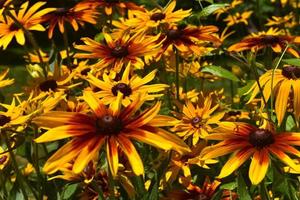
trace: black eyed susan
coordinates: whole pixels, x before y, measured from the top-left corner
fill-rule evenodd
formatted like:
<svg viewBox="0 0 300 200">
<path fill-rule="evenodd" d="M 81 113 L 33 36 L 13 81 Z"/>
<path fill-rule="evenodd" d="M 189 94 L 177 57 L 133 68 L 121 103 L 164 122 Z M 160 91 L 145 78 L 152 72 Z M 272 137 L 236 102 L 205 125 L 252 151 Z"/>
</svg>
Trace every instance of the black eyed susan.
<svg viewBox="0 0 300 200">
<path fill-rule="evenodd" d="M 182 9 L 174 11 L 174 10 L 176 6 L 176 1 L 172 1 L 171 3 L 167 5 L 164 9 L 160 9 L 156 8 L 150 11 L 144 10 L 146 11 L 141 11 L 137 10 L 129 11 L 128 16 L 128 20 L 125 21 L 125 25 L 132 28 L 136 31 L 140 31 L 142 30 L 146 31 L 149 29 L 155 28 L 159 26 L 159 25 L 163 25 L 176 23 L 181 21 L 185 18 L 191 15 L 191 9 L 187 10 L 182 10 Z"/>
<path fill-rule="evenodd" d="M 206 147 L 201 153 L 201 158 L 205 160 L 214 158 L 232 153 L 232 155 L 223 167 L 218 177 L 223 178 L 230 175 L 251 157 L 252 159 L 249 170 L 249 177 L 253 185 L 257 185 L 264 179 L 271 161 L 271 155 L 276 157 L 287 165 L 296 170 L 300 171 L 300 166 L 295 164 L 294 162 L 286 153 L 292 154 L 297 157 L 300 157 L 300 152 L 292 145 L 300 146 L 300 134 L 298 133 L 287 132 L 277 133 L 271 128 L 260 128 L 246 123 L 238 122 L 223 122 L 215 129 L 213 133 L 206 137 L 207 140 L 220 140 L 220 142 L 214 145 Z"/>
<path fill-rule="evenodd" d="M 45 29 L 41 24 L 42 20 L 42 16 L 54 10 L 52 8 L 40 9 L 42 6 L 46 4 L 46 2 L 38 2 L 34 4 L 29 7 L 29 1 L 28 1 L 24 3 L 23 3 L 20 8 L 17 12 L 13 10 L 9 11 L 14 18 L 23 26 L 23 28 L 29 31 L 33 30 L 38 31 L 45 31 Z M 11 17 L 6 15 L 4 18 L 3 14 L 0 19 L 0 46 L 4 49 L 6 49 L 9 44 L 12 40 L 15 37 L 18 44 L 23 45 L 25 44 L 25 34 L 21 27 L 17 24 L 15 22 Z"/>
<path fill-rule="evenodd" d="M 93 112 L 89 114 L 59 111 L 55 112 L 49 112 L 41 116 L 34 119 L 35 123 L 43 128 L 51 129 L 35 140 L 37 143 L 48 142 L 71 137 L 73 138 L 48 159 L 44 167 L 44 171 L 49 174 L 56 172 L 63 165 L 73 160 L 74 164 L 72 169 L 74 173 L 78 173 L 82 172 L 89 162 L 97 157 L 100 150 L 103 146 L 105 147 L 109 167 L 113 175 L 116 176 L 118 171 L 119 157 L 118 148 L 125 154 L 135 175 L 140 175 L 144 174 L 144 169 L 142 161 L 136 149 L 131 141 L 131 139 L 146 143 L 165 150 L 169 150 L 173 149 L 182 153 L 189 151 L 189 148 L 178 138 L 174 135 L 160 128 L 166 126 L 172 126 L 176 122 L 173 118 L 166 116 L 158 115 L 160 108 L 159 102 L 150 108 L 139 114 L 136 113 L 143 103 L 143 99 L 137 99 L 124 109 L 121 109 L 122 92 L 118 92 L 118 99 L 108 108 L 90 91 L 85 91 L 83 95 L 84 101 L 89 105 Z"/>
<path fill-rule="evenodd" d="M 260 85 L 262 86 L 264 98 L 267 102 L 270 99 L 272 90 L 274 92 L 275 102 L 275 111 L 277 118 L 279 124 L 281 124 L 283 120 L 287 110 L 289 103 L 293 109 L 297 124 L 300 117 L 300 68 L 293 66 L 285 66 L 281 69 L 276 69 L 274 72 L 273 84 L 273 88 L 271 88 L 272 82 L 272 70 L 269 70 L 265 73 L 259 78 Z M 246 94 L 252 93 L 248 102 L 248 103 L 252 102 L 259 93 L 259 89 L 257 83 L 255 83 Z M 265 106 L 262 101 L 262 106 Z"/>
<path fill-rule="evenodd" d="M 93 85 L 97 87 L 100 91 L 95 94 L 101 99 L 104 104 L 110 104 L 114 102 L 118 97 L 118 92 L 121 92 L 123 94 L 122 105 L 127 106 L 133 101 L 141 94 L 145 100 L 153 100 L 158 97 L 160 97 L 164 94 L 159 93 L 166 89 L 169 86 L 165 84 L 154 84 L 148 85 L 148 83 L 154 79 L 156 74 L 157 70 L 150 72 L 149 74 L 142 78 L 135 74 L 131 76 L 130 73 L 131 67 L 129 63 L 124 71 L 120 80 L 116 80 L 111 78 L 108 74 L 104 73 L 103 76 L 103 80 L 100 80 L 91 74 L 87 74 L 87 80 Z"/>
<path fill-rule="evenodd" d="M 124 64 L 131 63 L 135 68 L 140 69 L 144 67 L 144 62 L 141 57 L 143 57 L 147 60 L 154 56 L 158 54 L 160 43 L 157 42 L 159 35 L 155 36 L 147 36 L 141 33 L 137 33 L 132 36 L 127 32 L 123 36 L 113 39 L 110 34 L 104 33 L 105 42 L 103 43 L 96 42 L 96 41 L 89 38 L 82 38 L 82 41 L 86 44 L 82 45 L 76 45 L 75 47 L 76 49 L 85 51 L 88 53 L 78 53 L 74 56 L 78 58 L 97 59 L 102 59 L 92 66 L 100 70 L 108 67 L 113 69 L 117 72 L 119 72 Z"/>
<path fill-rule="evenodd" d="M 14 79 L 5 79 L 5 78 L 7 75 L 9 71 L 9 68 L 6 69 L 0 73 L 0 88 L 10 85 L 14 83 Z"/>
<path fill-rule="evenodd" d="M 245 51 L 246 50 L 257 51 L 267 47 L 271 47 L 274 52 L 279 53 L 283 51 L 286 48 L 287 44 L 299 44 L 300 42 L 300 37 L 298 36 L 292 36 L 284 34 L 282 34 L 282 32 L 277 29 L 270 28 L 267 32 L 252 33 L 251 35 L 245 38 L 239 42 L 235 44 L 234 44 L 228 48 L 228 51 L 237 52 Z M 299 53 L 294 49 L 292 47 L 288 47 L 286 51 L 297 57 L 299 57 Z"/>
<path fill-rule="evenodd" d="M 60 8 L 56 8 L 54 11 L 43 16 L 43 20 L 49 23 L 48 37 L 52 39 L 54 29 L 57 25 L 58 27 L 60 32 L 64 34 L 66 22 L 70 23 L 74 30 L 76 31 L 79 29 L 79 25 L 83 26 L 86 23 L 96 24 L 97 22 L 97 18 L 98 14 L 97 10 L 97 6 L 95 3 L 88 1 L 83 1 L 78 3 L 74 6 L 70 8 L 66 8 L 62 7 Z"/>
<path fill-rule="evenodd" d="M 224 22 L 226 22 L 228 27 L 238 24 L 242 23 L 246 25 L 248 25 L 248 20 L 253 12 L 254 11 L 246 11 L 242 13 L 238 13 L 238 12 L 233 15 L 228 15 L 224 20 Z"/>
<path fill-rule="evenodd" d="M 188 53 L 186 52 L 191 52 L 197 55 L 201 55 L 203 52 L 200 47 L 200 43 L 204 43 L 211 42 L 215 44 L 215 45 L 219 45 L 220 43 L 219 39 L 215 36 L 213 34 L 217 32 L 218 28 L 215 26 L 202 26 L 200 27 L 180 25 L 176 26 L 172 25 L 173 26 L 169 26 L 165 33 L 160 36 L 161 40 L 163 40 L 162 53 L 163 53 L 170 47 L 174 47 L 180 51 L 181 52 Z"/>
<path fill-rule="evenodd" d="M 214 112 L 218 109 L 219 105 L 214 102 L 212 93 L 204 97 L 202 92 L 198 101 L 194 104 L 188 100 L 182 108 L 182 114 L 176 114 L 181 121 L 172 128 L 172 129 L 177 135 L 181 137 L 185 140 L 191 137 L 192 139 L 192 144 L 194 145 L 198 143 L 199 139 L 203 139 L 207 137 L 212 130 L 212 124 L 218 124 L 222 118 L 224 114 L 223 112 Z"/>
</svg>

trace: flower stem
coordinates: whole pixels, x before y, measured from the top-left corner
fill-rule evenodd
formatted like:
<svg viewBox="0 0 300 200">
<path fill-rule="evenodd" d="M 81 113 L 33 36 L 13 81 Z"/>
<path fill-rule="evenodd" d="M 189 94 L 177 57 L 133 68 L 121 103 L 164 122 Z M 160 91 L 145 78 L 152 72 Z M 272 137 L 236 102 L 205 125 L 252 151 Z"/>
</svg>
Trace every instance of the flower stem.
<svg viewBox="0 0 300 200">
<path fill-rule="evenodd" d="M 70 68 L 72 64 L 71 61 L 71 59 L 69 50 L 68 46 L 69 48 L 69 43 L 68 36 L 66 30 L 63 32 L 63 38 L 64 44 L 66 51 L 67 59 L 68 67 Z"/>
<path fill-rule="evenodd" d="M 26 200 L 28 200 L 28 196 L 24 185 L 25 181 L 22 174 L 19 169 L 16 160 L 15 156 L 11 148 L 11 145 L 10 145 L 8 137 L 6 133 L 3 134 L 5 142 L 9 152 L 11 160 L 12 160 L 12 164 L 17 175 L 18 176 L 16 178 L 18 182 L 24 198 Z"/>
<path fill-rule="evenodd" d="M 110 198 L 108 199 L 115 200 L 114 185 L 115 187 L 114 178 L 115 177 L 113 177 L 109 167 L 108 168 L 109 182 L 108 181 L 109 188 L 109 192 L 110 196 L 109 196 Z"/>
</svg>

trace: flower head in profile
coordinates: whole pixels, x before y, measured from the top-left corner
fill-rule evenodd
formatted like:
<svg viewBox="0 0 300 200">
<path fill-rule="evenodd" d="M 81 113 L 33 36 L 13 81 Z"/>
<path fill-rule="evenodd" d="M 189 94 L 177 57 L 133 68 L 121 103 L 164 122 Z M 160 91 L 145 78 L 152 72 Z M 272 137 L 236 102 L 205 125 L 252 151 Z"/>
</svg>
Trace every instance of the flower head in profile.
<svg viewBox="0 0 300 200">
<path fill-rule="evenodd" d="M 104 147 L 106 151 L 106 157 L 111 173 L 115 176 L 117 175 L 119 162 L 119 150 L 121 150 L 127 158 L 135 175 L 140 175 L 144 174 L 144 169 L 142 161 L 131 139 L 138 141 L 166 150 L 175 150 L 182 153 L 190 150 L 179 138 L 159 127 L 172 126 L 175 122 L 173 118 L 166 116 L 158 115 L 160 108 L 159 102 L 150 108 L 138 114 L 137 112 L 145 100 L 137 99 L 128 106 L 121 110 L 121 101 L 123 94 L 118 91 L 118 97 L 114 103 L 108 108 L 90 91 L 85 91 L 83 95 L 84 101 L 89 105 L 92 110 L 91 114 L 59 111 L 47 113 L 34 119 L 34 122 L 43 128 L 50 129 L 45 133 L 34 141 L 39 143 L 44 142 L 48 142 L 71 137 L 71 139 L 48 159 L 44 167 L 44 171 L 49 174 L 56 172 L 63 165 L 71 161 L 75 161 L 72 170 L 75 174 L 82 172 L 89 162 L 96 158 L 101 148 Z"/>
<path fill-rule="evenodd" d="M 157 42 L 159 35 L 155 36 L 147 36 L 141 33 L 137 33 L 131 36 L 128 32 L 120 37 L 116 38 L 112 38 L 110 34 L 104 33 L 105 42 L 104 40 L 103 44 L 89 38 L 82 38 L 82 41 L 86 44 L 82 45 L 76 45 L 75 48 L 79 50 L 86 51 L 86 53 L 76 53 L 75 58 L 102 59 L 92 66 L 99 70 L 109 68 L 119 72 L 124 64 L 128 64 L 130 62 L 136 68 L 141 70 L 144 66 L 144 61 L 142 60 L 143 56 L 147 61 L 158 53 L 159 49 L 160 43 Z"/>
<path fill-rule="evenodd" d="M 263 180 L 268 170 L 268 168 L 271 162 L 271 156 L 275 156 L 284 163 L 294 169 L 300 171 L 300 166 L 295 164 L 295 162 L 285 153 L 289 153 L 299 158 L 300 152 L 292 146 L 300 146 L 300 134 L 289 132 L 276 133 L 272 127 L 268 126 L 265 128 L 260 128 L 246 123 L 238 122 L 223 122 L 213 131 L 215 132 L 206 137 L 207 140 L 217 140 L 221 142 L 204 148 L 200 157 L 205 160 L 214 158 L 232 153 L 232 154 L 228 161 L 224 164 L 218 177 L 223 178 L 230 175 L 244 163 L 252 157 L 252 158 L 249 170 L 249 177 L 252 184 L 257 185 Z"/>
<path fill-rule="evenodd" d="M 25 29 L 29 31 L 33 30 L 38 31 L 45 31 L 45 28 L 41 24 L 42 20 L 42 16 L 54 10 L 52 8 L 40 9 L 47 2 L 38 2 L 30 6 L 29 5 L 29 0 L 28 2 L 23 3 L 20 8 L 17 12 L 13 10 L 9 11 L 13 17 L 6 15 L 0 17 L 0 46 L 6 49 L 9 44 L 12 40 L 15 37 L 18 44 L 23 45 L 25 44 L 25 35 L 24 31 L 21 26 Z M 17 20 L 19 24 L 14 21 Z"/>
<path fill-rule="evenodd" d="M 252 33 L 251 35 L 243 39 L 239 42 L 235 44 L 234 44 L 228 48 L 228 51 L 237 52 L 246 51 L 244 50 L 258 51 L 264 48 L 268 47 L 272 48 L 273 52 L 280 53 L 286 48 L 287 44 L 300 44 L 300 36 L 289 36 L 291 35 L 282 34 L 282 32 L 277 29 L 270 28 L 267 32 Z M 297 57 L 299 57 L 299 53 L 294 49 L 292 47 L 288 47 L 286 51 Z"/>
<path fill-rule="evenodd" d="M 248 20 L 253 12 L 254 11 L 246 11 L 242 13 L 236 13 L 233 15 L 228 15 L 224 20 L 224 22 L 226 22 L 228 27 L 238 24 L 242 23 L 246 25 L 248 25 Z"/>
<path fill-rule="evenodd" d="M 296 119 L 297 124 L 300 117 L 300 68 L 293 66 L 285 66 L 281 69 L 276 69 L 274 72 L 274 78 L 272 79 L 273 70 L 269 70 L 260 77 L 259 81 L 263 91 L 262 95 L 264 95 L 265 100 L 268 101 L 271 97 L 271 92 L 274 92 L 275 100 L 275 111 L 279 125 L 280 123 L 281 125 L 287 110 L 289 104 L 292 109 Z M 255 97 L 259 94 L 259 88 L 256 82 L 252 86 L 246 94 L 251 94 L 250 98 L 248 103 L 253 102 Z M 263 101 L 261 101 L 263 107 L 265 106 Z M 273 79 L 273 84 L 271 83 Z M 273 88 L 270 87 L 273 85 Z"/>
<path fill-rule="evenodd" d="M 176 134 L 186 140 L 191 137 L 192 139 L 192 144 L 195 145 L 200 139 L 204 139 L 212 130 L 211 124 L 218 124 L 222 118 L 224 114 L 223 112 L 216 113 L 217 108 L 220 106 L 213 101 L 213 93 L 211 93 L 206 97 L 202 92 L 197 103 L 193 103 L 190 101 L 186 102 L 182 109 L 182 114 L 176 114 L 181 121 L 173 127 L 172 131 L 176 132 Z"/>
<path fill-rule="evenodd" d="M 66 8 L 62 7 L 60 8 L 56 8 L 54 11 L 43 16 L 43 20 L 49 23 L 49 25 L 48 38 L 52 38 L 54 29 L 57 25 L 58 27 L 60 32 L 63 33 L 65 32 L 65 28 L 66 22 L 70 23 L 74 30 L 76 31 L 79 29 L 79 25 L 83 26 L 85 22 L 86 23 L 96 24 L 97 22 L 96 17 L 97 19 L 98 14 L 95 3 L 88 1 L 83 1 L 78 3 L 74 6 L 70 8 Z"/>
<path fill-rule="evenodd" d="M 130 67 L 131 69 L 130 62 L 126 67 L 124 71 L 120 80 L 112 79 L 108 74 L 104 73 L 103 76 L 103 80 L 100 80 L 91 74 L 87 74 L 87 80 L 93 85 L 97 87 L 100 91 L 95 94 L 102 100 L 105 105 L 113 103 L 117 99 L 119 90 L 123 95 L 122 104 L 125 106 L 127 106 L 139 96 L 142 95 L 145 100 L 153 100 L 158 97 L 162 96 L 164 94 L 159 93 L 166 89 L 169 86 L 165 84 L 156 84 L 146 85 L 155 78 L 157 70 L 150 72 L 149 74 L 142 78 L 135 74 L 131 76 L 130 73 Z"/>
<path fill-rule="evenodd" d="M 186 53 L 191 52 L 199 56 L 203 53 L 203 50 L 199 47 L 209 42 L 211 42 L 217 45 L 221 44 L 219 40 L 216 36 L 212 35 L 217 32 L 218 28 L 215 26 L 204 26 L 198 27 L 187 25 L 188 26 L 182 25 L 175 26 L 173 25 L 169 26 L 165 33 L 160 36 L 162 37 L 159 37 L 163 40 L 162 53 L 163 53 L 170 47 L 174 47 L 180 51 L 181 52 Z M 203 44 L 200 43 L 205 43 Z"/>
</svg>

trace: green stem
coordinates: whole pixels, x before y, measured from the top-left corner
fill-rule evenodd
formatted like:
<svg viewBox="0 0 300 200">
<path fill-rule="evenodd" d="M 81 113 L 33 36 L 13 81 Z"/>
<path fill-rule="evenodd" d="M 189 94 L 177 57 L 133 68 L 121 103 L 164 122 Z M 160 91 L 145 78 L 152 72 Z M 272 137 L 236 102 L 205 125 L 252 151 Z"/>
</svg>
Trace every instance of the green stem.
<svg viewBox="0 0 300 200">
<path fill-rule="evenodd" d="M 69 50 L 68 46 L 69 48 L 69 43 L 68 36 L 66 30 L 65 30 L 63 34 L 63 38 L 64 44 L 66 50 L 67 58 L 68 67 L 71 67 L 72 64 Z"/>
<path fill-rule="evenodd" d="M 109 167 L 108 168 L 109 181 L 108 185 L 109 183 L 109 188 L 110 198 L 108 199 L 112 200 L 115 200 L 114 185 L 115 187 L 114 177 L 113 177 Z"/>
<path fill-rule="evenodd" d="M 177 49 L 175 49 L 176 65 L 175 64 L 176 70 L 175 78 L 176 90 L 176 96 L 177 100 L 180 100 L 179 89 L 179 75 L 180 77 L 179 72 L 179 54 Z"/>
<path fill-rule="evenodd" d="M 45 78 L 47 78 L 48 75 L 47 70 L 48 66 L 47 65 L 43 60 L 42 56 L 39 50 L 40 49 L 36 41 L 31 32 L 26 29 L 18 20 L 14 15 L 13 16 L 9 10 L 10 9 L 6 9 L 6 13 L 14 22 L 18 27 L 22 29 L 29 41 L 33 47 L 37 54 L 42 67 Z"/>
<path fill-rule="evenodd" d="M 270 99 L 271 103 L 271 121 L 273 117 L 273 111 L 274 95 L 274 75 L 276 70 L 279 66 L 280 63 L 283 58 L 284 55 L 289 47 L 289 45 L 287 44 L 277 63 L 275 67 L 273 68 L 271 78 L 271 95 Z"/>
<path fill-rule="evenodd" d="M 271 200 L 269 193 L 264 180 L 260 183 L 260 192 L 262 199 L 269 200 Z"/>
<path fill-rule="evenodd" d="M 41 192 L 39 192 L 39 199 L 43 199 L 44 189 L 44 178 L 41 173 L 39 166 L 39 151 L 38 144 L 34 142 L 34 154 L 35 168 L 37 173 L 38 179 L 38 187 L 41 188 Z M 35 126 L 34 129 L 34 135 L 36 139 L 39 135 L 38 134 L 38 127 Z"/>
<path fill-rule="evenodd" d="M 6 133 L 3 134 L 10 156 L 11 160 L 12 160 L 12 164 L 17 175 L 16 179 L 17 179 L 18 182 L 20 187 L 25 200 L 28 200 L 28 196 L 24 185 L 25 181 L 22 174 L 19 169 L 18 166 L 15 156 L 11 148 L 8 137 Z"/>
</svg>

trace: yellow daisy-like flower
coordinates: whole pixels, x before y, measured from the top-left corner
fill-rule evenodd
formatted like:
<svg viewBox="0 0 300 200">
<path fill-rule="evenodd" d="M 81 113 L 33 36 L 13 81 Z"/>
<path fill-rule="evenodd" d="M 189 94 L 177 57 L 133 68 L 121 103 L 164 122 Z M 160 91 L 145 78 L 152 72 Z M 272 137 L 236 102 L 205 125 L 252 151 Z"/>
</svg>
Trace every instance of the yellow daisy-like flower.
<svg viewBox="0 0 300 200">
<path fill-rule="evenodd" d="M 14 83 L 14 79 L 5 79 L 5 78 L 7 75 L 9 71 L 9 68 L 6 69 L 0 73 L 0 88 L 10 85 Z"/>
<path fill-rule="evenodd" d="M 272 82 L 272 70 L 269 70 L 260 77 L 259 80 L 261 86 L 263 90 L 263 95 L 266 101 L 270 99 L 272 90 L 274 91 L 275 103 L 275 111 L 279 126 L 283 120 L 287 110 L 289 102 L 293 108 L 297 124 L 300 117 L 300 68 L 292 66 L 286 66 L 281 69 L 277 69 L 274 71 L 273 88 L 271 88 Z M 255 82 L 246 94 L 252 93 L 248 102 L 249 103 L 254 100 L 254 99 L 259 93 L 259 86 Z M 262 100 L 262 107 L 265 106 Z"/>
<path fill-rule="evenodd" d="M 144 66 L 144 62 L 141 58 L 143 57 L 147 60 L 158 54 L 160 43 L 157 42 L 159 35 L 155 36 L 147 36 L 141 33 L 137 33 L 131 36 L 128 32 L 121 37 L 113 39 L 109 34 L 105 33 L 104 32 L 105 44 L 99 43 L 89 38 L 81 38 L 85 45 L 76 45 L 75 47 L 76 49 L 88 52 L 89 53 L 77 53 L 75 56 L 76 58 L 101 59 L 100 61 L 92 66 L 100 70 L 109 67 L 113 69 L 117 72 L 119 72 L 124 64 L 130 63 L 136 68 L 141 70 Z"/>
<path fill-rule="evenodd" d="M 26 123 L 31 117 L 31 115 L 23 115 L 24 110 L 23 109 L 21 105 L 17 106 L 16 107 L 15 99 L 14 97 L 11 104 L 2 104 L 1 102 L 0 106 L 4 107 L 7 110 L 5 111 L 0 111 L 0 130 L 7 128 L 22 126 L 26 125 Z"/>
<path fill-rule="evenodd" d="M 291 28 L 297 25 L 297 23 L 295 21 L 294 17 L 294 13 L 290 12 L 292 13 L 289 13 L 289 14 L 282 17 L 278 16 L 272 16 L 271 18 L 267 19 L 267 21 L 266 26 L 273 26 L 282 27 Z"/>
<path fill-rule="evenodd" d="M 257 185 L 262 181 L 266 174 L 271 161 L 271 155 L 273 155 L 295 170 L 300 171 L 300 166 L 295 164 L 291 158 L 285 153 L 289 153 L 299 158 L 300 152 L 292 146 L 300 146 L 300 134 L 289 132 L 277 133 L 271 128 L 260 128 L 246 123 L 238 122 L 223 122 L 215 129 L 213 133 L 205 138 L 209 140 L 219 140 L 220 142 L 214 145 L 206 147 L 201 153 L 201 159 L 211 159 L 231 153 L 233 154 L 223 166 L 218 178 L 223 178 L 230 175 L 252 156 L 252 159 L 249 170 L 249 177 L 252 184 Z"/>
<path fill-rule="evenodd" d="M 192 175 L 190 167 L 194 165 L 196 165 L 202 168 L 209 169 L 209 164 L 214 164 L 218 162 L 218 161 L 213 159 L 201 160 L 200 161 L 199 156 L 204 147 L 206 147 L 206 142 L 203 140 L 196 145 L 192 147 L 191 148 L 191 152 L 181 155 L 177 153 L 173 153 L 171 159 L 171 161 L 164 178 L 161 182 L 161 183 L 163 187 L 166 185 L 171 185 L 177 178 L 181 171 L 182 171 L 184 178 L 179 180 L 179 181 L 184 182 L 193 180 L 192 179 Z"/>
<path fill-rule="evenodd" d="M 46 14 L 54 10 L 52 9 L 54 8 L 48 8 L 39 10 L 42 6 L 46 4 L 46 2 L 38 2 L 33 5 L 29 7 L 29 1 L 28 1 L 24 3 L 23 3 L 17 13 L 13 10 L 8 11 L 11 13 L 11 14 L 26 30 L 45 31 L 45 29 L 40 23 L 43 21 L 41 17 Z M 12 40 L 15 37 L 18 44 L 23 45 L 25 44 L 25 35 L 24 31 L 19 25 L 15 23 L 14 19 L 7 15 L 4 18 L 3 14 L 0 19 L 0 46 L 4 49 L 6 49 L 9 44 Z"/>
<path fill-rule="evenodd" d="M 73 138 L 48 159 L 44 167 L 44 171 L 49 174 L 56 172 L 62 166 L 71 161 L 75 161 L 72 170 L 75 174 L 82 172 L 89 162 L 97 157 L 100 150 L 104 145 L 106 151 L 108 163 L 111 172 L 115 177 L 118 171 L 119 157 L 118 149 L 122 150 L 126 156 L 135 175 L 140 175 L 144 174 L 144 169 L 142 161 L 136 149 L 131 141 L 131 139 L 146 143 L 165 150 L 175 150 L 182 153 L 189 151 L 189 148 L 178 138 L 174 135 L 160 128 L 161 127 L 174 125 L 176 122 L 173 118 L 166 116 L 158 115 L 160 108 L 160 102 L 143 112 L 136 114 L 144 101 L 143 99 L 137 99 L 124 109 L 121 109 L 122 92 L 118 92 L 118 97 L 114 103 L 108 108 L 90 91 L 85 91 L 83 95 L 84 101 L 89 105 L 93 112 L 89 114 L 59 111 L 55 112 L 49 112 L 41 116 L 34 119 L 34 122 L 40 126 L 49 130 L 34 141 L 39 143 L 44 142 L 48 142 L 71 137 Z"/>
<path fill-rule="evenodd" d="M 158 27 L 160 25 L 171 24 L 179 22 L 185 18 L 191 15 L 191 9 L 187 10 L 182 10 L 182 9 L 175 11 L 174 10 L 176 6 L 176 1 L 174 0 L 163 9 L 158 9 L 156 8 L 150 11 L 144 10 L 146 11 L 135 10 L 129 11 L 128 14 L 128 20 L 125 21 L 125 25 L 134 29 L 135 32 L 140 31 L 146 31 L 149 29 Z M 119 25 L 115 21 L 114 25 Z"/>
<path fill-rule="evenodd" d="M 248 25 L 248 20 L 251 15 L 254 12 L 252 11 L 246 11 L 244 12 L 240 14 L 241 13 L 236 13 L 233 15 L 228 15 L 224 20 L 224 22 L 226 22 L 228 27 L 241 23 L 245 23 L 243 24 Z"/>
<path fill-rule="evenodd" d="M 189 101 L 186 102 L 182 110 L 182 114 L 177 114 L 181 121 L 172 128 L 172 131 L 176 132 L 177 135 L 181 137 L 185 140 L 192 136 L 192 143 L 193 145 L 197 144 L 200 138 L 205 138 L 212 130 L 211 124 L 218 124 L 224 115 L 223 112 L 213 114 L 219 106 L 219 104 L 214 104 L 212 97 L 213 94 L 211 93 L 205 97 L 202 92 L 201 95 L 196 105 Z"/>
<path fill-rule="evenodd" d="M 267 32 L 252 33 L 251 35 L 245 38 L 241 41 L 235 44 L 234 44 L 228 48 L 228 51 L 239 52 L 247 50 L 256 51 L 260 50 L 267 47 L 271 47 L 273 51 L 277 53 L 281 53 L 286 47 L 287 44 L 300 44 L 300 36 L 291 36 L 283 34 L 282 33 L 282 32 L 277 29 L 270 28 Z M 287 48 L 287 52 L 288 52 L 296 57 L 299 57 L 299 53 L 294 49 L 292 47 L 288 47 L 290 48 Z"/>
<path fill-rule="evenodd" d="M 158 93 L 166 89 L 169 86 L 165 84 L 157 84 L 145 85 L 154 79 L 156 74 L 157 70 L 151 72 L 143 78 L 141 78 L 135 74 L 130 77 L 130 64 L 128 64 L 120 80 L 115 80 L 110 78 L 110 76 L 105 73 L 103 75 L 103 81 L 98 79 L 91 74 L 87 74 L 87 80 L 93 85 L 97 87 L 100 91 L 95 94 L 102 100 L 105 105 L 110 104 L 114 102 L 118 97 L 118 92 L 121 92 L 123 94 L 122 105 L 127 106 L 133 101 L 140 95 L 142 94 L 145 100 L 152 100 L 163 95 Z"/>
<path fill-rule="evenodd" d="M 9 152 L 3 153 L 5 152 L 3 148 L 0 146 L 0 171 L 4 169 L 7 165 L 9 163 L 10 157 Z"/>
</svg>

